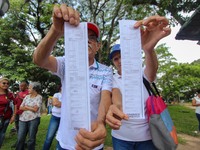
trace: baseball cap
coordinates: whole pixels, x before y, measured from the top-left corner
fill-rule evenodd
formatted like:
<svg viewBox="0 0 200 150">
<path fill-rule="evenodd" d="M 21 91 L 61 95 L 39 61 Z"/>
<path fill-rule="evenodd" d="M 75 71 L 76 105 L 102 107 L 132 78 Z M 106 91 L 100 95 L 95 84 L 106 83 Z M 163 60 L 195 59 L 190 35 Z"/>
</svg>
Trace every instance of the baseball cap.
<svg viewBox="0 0 200 150">
<path fill-rule="evenodd" d="M 120 52 L 121 48 L 120 49 L 120 44 L 115 44 L 111 49 L 109 56 L 110 61 L 111 60 L 113 56 L 114 53 L 119 52 Z"/>
<path fill-rule="evenodd" d="M 98 40 L 100 37 L 100 32 L 99 28 L 96 24 L 89 22 L 86 24 L 88 25 L 88 29 L 92 30 L 97 36 Z"/>
</svg>

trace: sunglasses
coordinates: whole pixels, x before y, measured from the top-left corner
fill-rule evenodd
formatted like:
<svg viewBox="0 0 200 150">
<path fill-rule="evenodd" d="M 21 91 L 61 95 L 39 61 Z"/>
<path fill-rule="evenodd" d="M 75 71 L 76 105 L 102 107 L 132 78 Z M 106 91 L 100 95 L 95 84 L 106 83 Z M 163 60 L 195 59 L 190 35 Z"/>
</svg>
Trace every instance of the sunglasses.
<svg viewBox="0 0 200 150">
<path fill-rule="evenodd" d="M 9 83 L 7 82 L 2 82 L 3 85 L 7 85 L 5 84 L 9 85 Z"/>
</svg>

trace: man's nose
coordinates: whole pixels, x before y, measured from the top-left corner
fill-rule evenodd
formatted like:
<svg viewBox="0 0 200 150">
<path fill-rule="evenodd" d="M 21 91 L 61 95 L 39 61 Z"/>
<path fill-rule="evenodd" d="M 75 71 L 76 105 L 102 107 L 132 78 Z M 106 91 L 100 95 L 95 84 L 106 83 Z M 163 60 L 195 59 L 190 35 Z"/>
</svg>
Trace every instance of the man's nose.
<svg viewBox="0 0 200 150">
<path fill-rule="evenodd" d="M 121 63 L 121 57 L 118 59 L 119 63 Z"/>
</svg>

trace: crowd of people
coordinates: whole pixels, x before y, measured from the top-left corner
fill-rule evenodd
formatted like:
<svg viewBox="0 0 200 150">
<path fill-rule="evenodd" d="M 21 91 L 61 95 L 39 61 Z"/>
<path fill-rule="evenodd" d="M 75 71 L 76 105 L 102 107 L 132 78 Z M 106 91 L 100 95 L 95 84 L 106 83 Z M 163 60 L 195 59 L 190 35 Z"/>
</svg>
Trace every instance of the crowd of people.
<svg viewBox="0 0 200 150">
<path fill-rule="evenodd" d="M 5 137 L 5 134 L 9 124 L 15 123 L 12 128 L 10 132 L 14 132 L 17 134 L 17 138 L 16 142 L 11 145 L 11 148 L 15 148 L 17 150 L 24 150 L 27 146 L 27 149 L 32 150 L 30 149 L 35 149 L 36 140 L 36 136 L 40 122 L 42 103 L 41 88 L 41 84 L 38 82 L 33 82 L 21 81 L 19 85 L 19 90 L 16 94 L 12 93 L 9 89 L 9 79 L 1 76 L 0 81 L 0 117 L 4 118 L 0 122 L 0 149 L 2 145 Z M 53 104 L 52 113 L 47 134 L 43 149 L 50 149 L 51 144 L 55 136 L 59 126 L 60 119 L 61 95 L 61 85 L 58 88 L 58 93 L 55 93 L 52 98 L 52 106 Z M 48 115 L 48 110 L 47 113 Z"/>
<path fill-rule="evenodd" d="M 31 82 L 29 83 L 25 81 L 22 81 L 19 85 L 19 90 L 20 90 L 16 95 L 12 93 L 9 89 L 9 79 L 1 76 L 0 81 L 0 115 L 2 119 L 0 123 L 0 149 L 2 145 L 4 140 L 6 131 L 10 122 L 11 125 L 14 121 L 15 123 L 15 127 L 17 135 L 17 140 L 11 147 L 16 149 L 17 150 L 23 150 L 25 145 L 25 141 L 27 134 L 29 135 L 27 141 L 27 145 L 28 149 L 32 149 L 35 147 L 36 135 L 40 121 L 40 112 L 42 101 L 42 97 L 40 94 L 41 87 L 40 83 L 36 82 Z"/>
<path fill-rule="evenodd" d="M 88 39 L 89 81 L 90 85 L 89 87 L 91 114 L 91 131 L 82 128 L 77 131 L 69 130 L 66 124 L 68 119 L 66 113 L 67 102 L 65 76 L 65 57 L 55 57 L 51 55 L 55 45 L 59 39 L 64 35 L 64 22 L 76 27 L 80 22 L 79 12 L 63 3 L 61 6 L 55 5 L 53 11 L 53 22 L 48 32 L 38 45 L 33 54 L 33 60 L 35 64 L 50 71 L 61 79 L 62 87 L 59 87 L 59 92 L 54 94 L 52 101 L 51 117 L 47 131 L 46 138 L 43 146 L 43 150 L 49 150 L 52 142 L 55 136 L 58 142 L 56 148 L 58 150 L 83 150 L 88 149 L 103 150 L 105 138 L 107 134 L 105 124 L 107 123 L 112 129 L 112 140 L 114 150 L 142 150 L 147 149 L 152 150 L 156 150 L 156 149 L 151 139 L 147 117 L 146 114 L 144 119 L 129 119 L 122 109 L 122 83 L 121 52 L 120 44 L 117 44 L 112 47 L 109 57 L 117 71 L 114 75 L 111 68 L 98 62 L 95 58 L 95 56 L 101 46 L 100 40 L 100 31 L 98 26 L 94 23 L 88 22 Z M 15 121 L 17 130 L 17 140 L 15 144 L 16 150 L 24 150 L 25 142 L 29 150 L 35 149 L 36 136 L 39 124 L 40 124 L 40 111 L 42 104 L 42 96 L 40 95 L 41 85 L 37 82 L 31 82 L 28 86 L 26 82 L 21 82 L 20 86 L 28 87 L 28 91 L 26 88 L 20 88 L 20 91 L 15 98 L 13 94 L 8 91 L 9 81 L 7 78 L 0 78 L 0 107 L 0 115 L 4 115 L 5 120 L 3 128 L 0 131 L 0 147 L 3 141 L 8 124 Z M 132 26 L 135 28 L 141 28 L 141 40 L 142 46 L 145 56 L 145 66 L 143 69 L 143 76 L 150 82 L 155 80 L 158 67 L 157 57 L 154 48 L 159 40 L 169 35 L 171 31 L 168 20 L 164 17 L 156 15 L 137 22 Z M 13 111 L 8 105 L 9 101 L 13 101 L 14 107 Z M 148 96 L 147 92 L 144 87 L 144 103 Z M 28 133 L 27 143 L 25 141 Z"/>
</svg>

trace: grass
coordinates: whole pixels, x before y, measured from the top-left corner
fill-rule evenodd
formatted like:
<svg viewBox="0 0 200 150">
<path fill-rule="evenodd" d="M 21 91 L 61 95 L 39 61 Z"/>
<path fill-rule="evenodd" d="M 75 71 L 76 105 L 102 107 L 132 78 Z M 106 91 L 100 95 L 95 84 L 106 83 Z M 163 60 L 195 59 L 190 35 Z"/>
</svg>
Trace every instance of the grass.
<svg viewBox="0 0 200 150">
<path fill-rule="evenodd" d="M 45 115 L 44 114 L 41 118 L 41 120 L 38 131 L 36 141 L 36 145 L 35 149 L 38 150 L 42 150 L 43 144 L 45 139 L 48 126 L 50 118 L 50 114 L 49 116 Z M 10 133 L 10 129 L 15 125 L 13 123 L 11 126 L 10 124 L 8 128 L 7 129 L 6 136 L 4 140 L 3 145 L 1 148 L 1 150 L 6 150 L 11 149 L 11 145 L 13 145 L 17 139 L 17 135 L 13 133 Z M 55 148 L 57 143 L 55 139 L 53 140 L 55 141 L 53 141 L 51 150 L 55 150 L 57 148 Z"/>
<path fill-rule="evenodd" d="M 195 115 L 195 110 L 191 109 L 181 105 L 169 105 L 168 108 L 171 116 L 176 127 L 178 133 L 182 133 L 187 134 L 193 136 L 197 136 L 194 132 L 198 127 L 198 122 Z M 36 150 L 41 150 L 45 139 L 48 126 L 49 122 L 50 116 L 44 115 L 41 118 L 41 122 L 39 126 L 39 129 L 37 134 L 36 145 Z M 14 126 L 10 124 L 7 130 L 5 139 L 2 147 L 1 150 L 6 150 L 10 149 L 11 145 L 14 144 L 17 139 L 17 138 L 16 134 L 10 133 L 10 129 Z M 110 146 L 112 146 L 111 131 L 112 130 L 108 127 L 107 126 L 107 131 L 108 131 L 106 140 L 105 141 L 105 147 Z M 51 150 L 55 150 L 56 148 L 55 149 L 57 142 L 54 138 L 53 144 L 52 142 Z M 179 138 L 179 143 L 185 143 L 184 139 Z"/>
<path fill-rule="evenodd" d="M 176 104 L 178 105 L 169 105 L 168 108 L 173 121 L 175 125 L 176 129 L 178 133 L 182 133 L 187 134 L 192 136 L 196 136 L 197 135 L 193 132 L 196 130 L 198 130 L 198 122 L 195 114 L 195 110 L 192 109 L 185 106 L 180 105 Z"/>
</svg>

